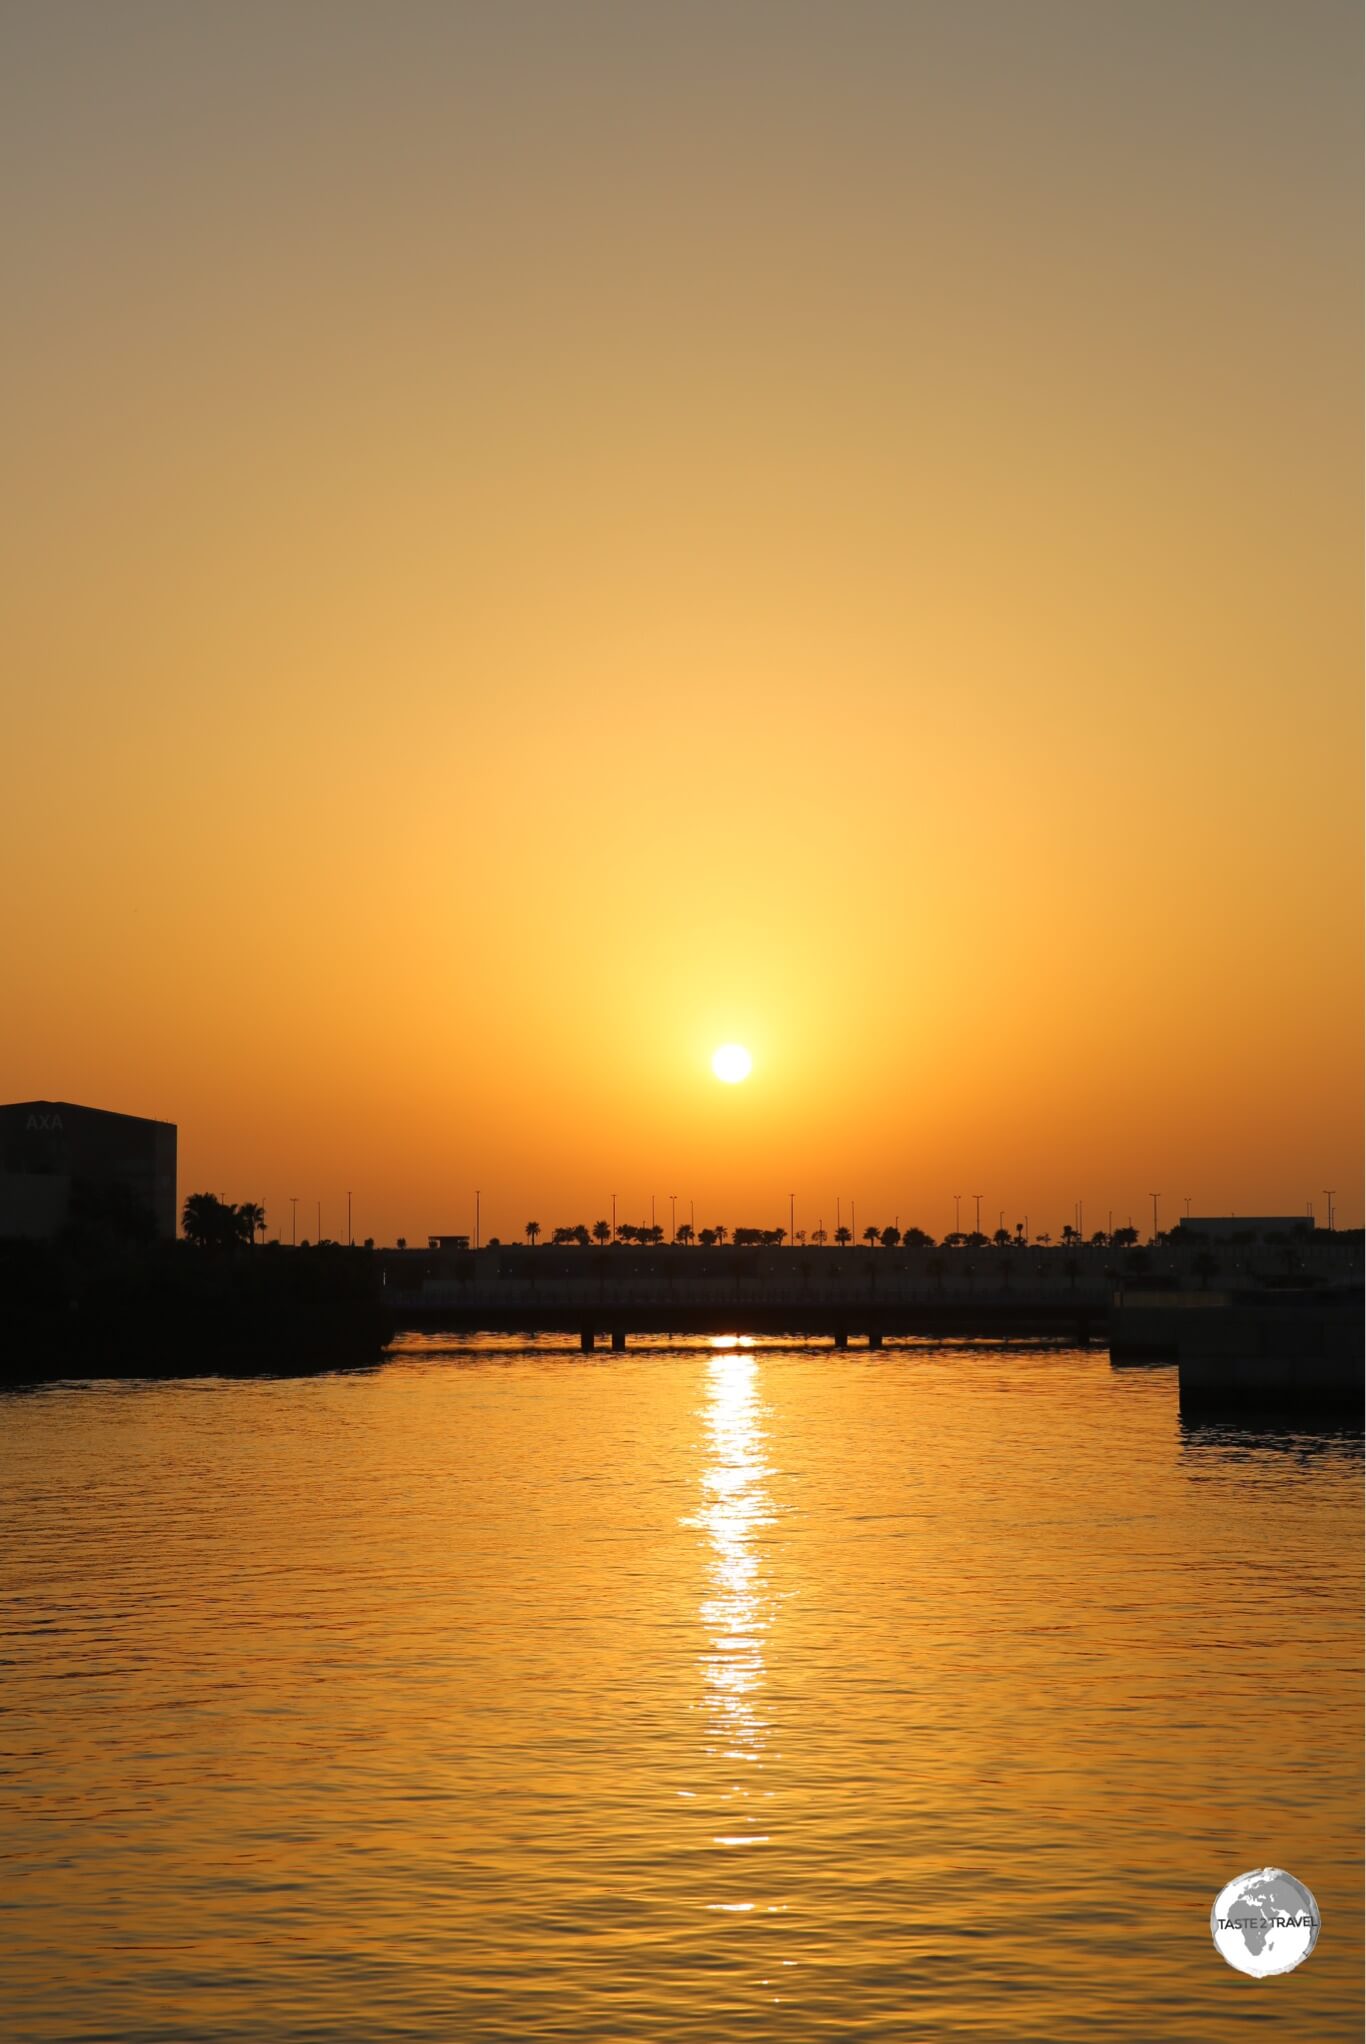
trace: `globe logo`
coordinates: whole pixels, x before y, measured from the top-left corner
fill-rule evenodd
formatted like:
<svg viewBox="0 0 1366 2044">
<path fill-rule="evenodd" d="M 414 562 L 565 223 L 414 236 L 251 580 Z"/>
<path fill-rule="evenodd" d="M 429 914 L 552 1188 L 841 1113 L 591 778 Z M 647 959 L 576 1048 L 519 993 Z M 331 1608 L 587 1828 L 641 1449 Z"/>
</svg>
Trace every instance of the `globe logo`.
<svg viewBox="0 0 1366 2044">
<path fill-rule="evenodd" d="M 1219 1892 L 1211 1913 L 1211 1932 L 1215 1945 L 1229 1965 L 1246 1974 L 1259 1978 L 1291 1971 L 1313 1952 L 1321 1923 L 1315 1899 L 1307 1887 L 1280 1868 L 1266 1867 L 1239 1875 Z"/>
</svg>

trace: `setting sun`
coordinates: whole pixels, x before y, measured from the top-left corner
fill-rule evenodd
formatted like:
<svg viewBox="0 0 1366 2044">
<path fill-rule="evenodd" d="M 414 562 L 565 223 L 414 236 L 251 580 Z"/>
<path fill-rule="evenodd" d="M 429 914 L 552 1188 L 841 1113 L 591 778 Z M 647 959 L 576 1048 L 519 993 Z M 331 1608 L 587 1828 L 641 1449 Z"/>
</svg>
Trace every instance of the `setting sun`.
<svg viewBox="0 0 1366 2044">
<path fill-rule="evenodd" d="M 728 1044 L 717 1048 L 712 1059 L 712 1069 L 717 1078 L 729 1084 L 739 1083 L 748 1077 L 752 1069 L 752 1060 L 750 1054 L 742 1045 Z"/>
</svg>

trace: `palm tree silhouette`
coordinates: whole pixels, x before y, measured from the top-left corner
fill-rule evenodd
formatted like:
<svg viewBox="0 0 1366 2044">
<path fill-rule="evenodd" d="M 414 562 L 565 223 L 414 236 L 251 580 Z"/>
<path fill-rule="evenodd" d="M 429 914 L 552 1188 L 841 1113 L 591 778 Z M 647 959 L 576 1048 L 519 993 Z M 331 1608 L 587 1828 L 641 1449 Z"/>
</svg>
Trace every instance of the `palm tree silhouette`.
<svg viewBox="0 0 1366 2044">
<path fill-rule="evenodd" d="M 242 1236 L 249 1246 L 254 1246 L 256 1234 L 265 1235 L 266 1215 L 263 1205 L 253 1202 L 246 1202 L 236 1209 L 238 1227 Z"/>
<path fill-rule="evenodd" d="M 525 1224 L 525 1232 L 531 1246 L 535 1248 L 537 1238 L 541 1232 L 541 1224 L 533 1219 Z"/>
</svg>

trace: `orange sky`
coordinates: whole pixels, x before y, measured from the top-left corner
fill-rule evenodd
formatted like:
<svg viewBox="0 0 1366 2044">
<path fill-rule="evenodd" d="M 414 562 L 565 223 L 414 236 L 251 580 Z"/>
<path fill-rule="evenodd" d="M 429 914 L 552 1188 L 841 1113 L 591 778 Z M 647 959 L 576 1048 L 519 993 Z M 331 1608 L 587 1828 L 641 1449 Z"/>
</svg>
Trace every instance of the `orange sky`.
<svg viewBox="0 0 1366 2044">
<path fill-rule="evenodd" d="M 325 1220 L 383 1240 L 469 1226 L 478 1185 L 487 1235 L 682 1200 L 704 1221 L 833 1224 L 835 1197 L 943 1232 L 958 1191 L 1033 1227 L 1179 1211 L 1296 1211 L 1334 1185 L 1340 1222 L 1360 1225 L 1360 24 L 1349 5 L 821 4 L 180 8 L 129 3 L 12 11 L 0 38 L 7 146 L 9 603 L 3 628 L 6 888 L 0 1094 L 67 1098 L 178 1121 L 182 1184 Z M 754 1051 L 753 1079 L 722 1089 L 707 1060 L 729 1038 Z"/>
</svg>

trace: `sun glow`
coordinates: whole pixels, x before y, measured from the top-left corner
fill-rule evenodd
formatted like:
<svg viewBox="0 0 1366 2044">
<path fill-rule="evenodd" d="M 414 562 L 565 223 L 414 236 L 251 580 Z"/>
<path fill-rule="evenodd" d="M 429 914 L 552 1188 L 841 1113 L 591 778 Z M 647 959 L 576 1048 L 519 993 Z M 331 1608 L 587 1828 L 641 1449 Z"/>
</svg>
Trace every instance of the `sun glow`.
<svg viewBox="0 0 1366 2044">
<path fill-rule="evenodd" d="M 712 1059 L 712 1070 L 717 1078 L 729 1084 L 737 1083 L 747 1078 L 752 1070 L 752 1060 L 748 1051 L 741 1045 L 728 1044 L 717 1048 Z"/>
</svg>

